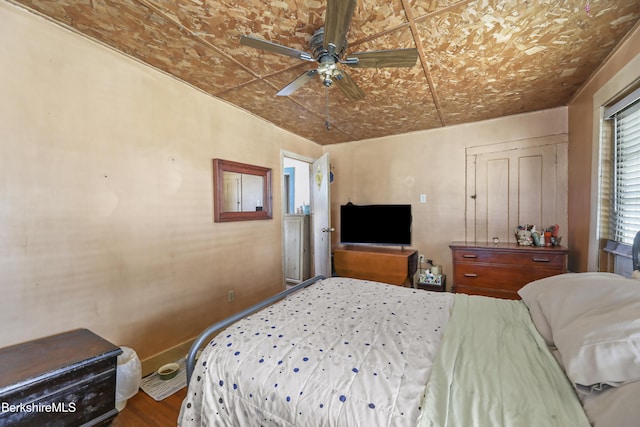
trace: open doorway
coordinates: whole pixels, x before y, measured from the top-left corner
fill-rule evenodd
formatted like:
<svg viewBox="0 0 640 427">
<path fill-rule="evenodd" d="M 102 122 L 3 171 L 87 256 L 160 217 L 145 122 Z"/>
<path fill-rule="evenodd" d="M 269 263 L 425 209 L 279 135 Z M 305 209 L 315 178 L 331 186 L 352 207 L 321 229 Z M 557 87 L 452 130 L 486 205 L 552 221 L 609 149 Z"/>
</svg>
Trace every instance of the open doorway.
<svg viewBox="0 0 640 427">
<path fill-rule="evenodd" d="M 330 184 L 332 180 L 330 169 L 329 154 L 325 153 L 319 159 L 311 159 L 282 151 L 282 159 L 283 229 L 283 268 L 285 281 L 284 286 L 293 285 L 315 275 L 331 276 L 331 234 L 334 230 L 331 225 L 330 204 Z"/>
<path fill-rule="evenodd" d="M 283 255 L 285 286 L 292 286 L 311 277 L 311 245 L 312 241 L 311 230 L 311 209 L 310 172 L 312 160 L 290 154 L 283 154 L 283 213 Z"/>
<path fill-rule="evenodd" d="M 306 161 L 295 158 L 283 156 L 284 174 L 284 188 L 285 214 L 304 214 L 309 208 L 311 199 L 310 190 L 310 167 L 311 161 Z"/>
</svg>

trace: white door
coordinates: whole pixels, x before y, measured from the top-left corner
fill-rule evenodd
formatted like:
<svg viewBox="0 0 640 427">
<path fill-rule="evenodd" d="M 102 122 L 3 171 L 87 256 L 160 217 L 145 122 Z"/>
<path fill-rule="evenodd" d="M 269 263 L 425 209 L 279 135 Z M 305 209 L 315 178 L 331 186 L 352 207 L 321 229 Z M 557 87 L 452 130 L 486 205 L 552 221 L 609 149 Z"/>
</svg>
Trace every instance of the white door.
<svg viewBox="0 0 640 427">
<path fill-rule="evenodd" d="M 313 257 L 314 275 L 323 275 L 327 277 L 331 277 L 331 233 L 334 229 L 331 227 L 330 208 L 330 171 L 329 154 L 327 153 L 312 164 L 311 176 L 312 212 L 311 212 L 313 248 Z"/>
<path fill-rule="evenodd" d="M 533 224 L 540 228 L 559 224 L 561 233 L 566 235 L 567 225 L 567 149 L 566 134 L 550 137 L 471 149 L 467 153 L 467 241 L 490 242 L 495 236 L 502 242 L 515 242 L 514 230 L 519 225 Z"/>
<path fill-rule="evenodd" d="M 224 212 L 241 212 L 241 199 L 240 201 L 241 186 L 240 182 L 241 174 L 233 172 L 226 172 L 223 174 L 224 192 Z"/>
</svg>

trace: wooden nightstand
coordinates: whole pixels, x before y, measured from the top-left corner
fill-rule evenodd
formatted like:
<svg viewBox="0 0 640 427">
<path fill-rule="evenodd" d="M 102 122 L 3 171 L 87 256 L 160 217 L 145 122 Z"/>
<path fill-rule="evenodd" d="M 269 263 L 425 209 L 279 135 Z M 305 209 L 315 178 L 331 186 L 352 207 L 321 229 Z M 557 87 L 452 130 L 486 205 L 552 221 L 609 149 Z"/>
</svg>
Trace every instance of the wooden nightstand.
<svg viewBox="0 0 640 427">
<path fill-rule="evenodd" d="M 511 299 L 520 299 L 516 291 L 529 282 L 546 277 L 567 272 L 568 249 L 561 247 L 544 247 L 520 246 L 514 243 L 503 244 L 454 242 L 450 246 L 453 258 L 453 282 L 454 292 Z"/>
<path fill-rule="evenodd" d="M 118 413 L 115 407 L 115 394 L 117 359 L 122 350 L 86 329 L 80 329 L 11 346 L 0 350 L 0 425 L 22 426 L 53 425 L 67 426 L 76 425 L 91 426 L 108 424 Z"/>
</svg>

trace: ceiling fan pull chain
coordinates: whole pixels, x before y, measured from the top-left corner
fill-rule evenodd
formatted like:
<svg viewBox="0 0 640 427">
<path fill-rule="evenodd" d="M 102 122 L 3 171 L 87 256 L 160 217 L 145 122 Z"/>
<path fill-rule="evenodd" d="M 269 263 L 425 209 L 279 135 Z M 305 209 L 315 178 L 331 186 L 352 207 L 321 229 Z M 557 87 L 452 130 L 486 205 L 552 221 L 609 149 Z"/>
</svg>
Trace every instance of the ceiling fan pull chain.
<svg viewBox="0 0 640 427">
<path fill-rule="evenodd" d="M 327 130 L 329 131 L 331 127 L 329 113 L 329 88 L 325 86 L 325 100 L 326 118 L 325 125 Z"/>
</svg>

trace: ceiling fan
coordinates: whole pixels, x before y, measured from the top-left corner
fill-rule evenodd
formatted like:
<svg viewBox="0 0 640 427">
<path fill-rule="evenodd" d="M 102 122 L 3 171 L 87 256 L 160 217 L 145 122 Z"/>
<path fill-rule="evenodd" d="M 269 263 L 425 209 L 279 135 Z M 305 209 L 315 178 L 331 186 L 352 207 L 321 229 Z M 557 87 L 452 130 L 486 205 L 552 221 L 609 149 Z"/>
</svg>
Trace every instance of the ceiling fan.
<svg viewBox="0 0 640 427">
<path fill-rule="evenodd" d="M 325 26 L 317 30 L 311 38 L 310 43 L 312 54 L 257 38 L 244 35 L 239 39 L 241 44 L 255 48 L 265 50 L 319 64 L 317 68 L 305 72 L 278 92 L 276 96 L 289 96 L 316 76 L 320 77 L 324 86 L 328 88 L 334 81 L 349 100 L 356 101 L 363 99 L 365 95 L 363 91 L 345 71 L 338 68 L 338 63 L 354 68 L 409 67 L 414 66 L 418 56 L 416 48 L 388 50 L 353 53 L 342 59 L 347 46 L 346 37 L 357 0 L 328 0 L 325 18 Z"/>
</svg>

